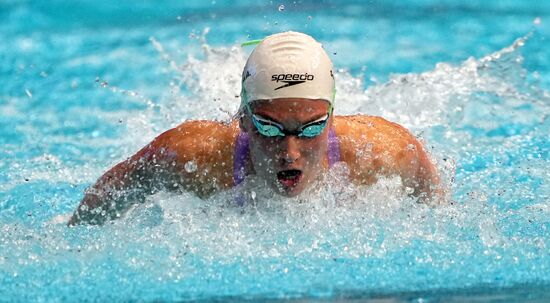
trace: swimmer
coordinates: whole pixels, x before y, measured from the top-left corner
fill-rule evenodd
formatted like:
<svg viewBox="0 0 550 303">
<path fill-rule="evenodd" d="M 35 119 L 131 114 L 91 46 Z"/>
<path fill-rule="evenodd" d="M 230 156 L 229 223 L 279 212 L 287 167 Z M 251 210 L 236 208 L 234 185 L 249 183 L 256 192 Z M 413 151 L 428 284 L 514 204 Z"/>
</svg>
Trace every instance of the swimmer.
<svg viewBox="0 0 550 303">
<path fill-rule="evenodd" d="M 248 59 L 242 75 L 241 105 L 236 118 L 227 123 L 211 121 L 188 121 L 163 133 L 134 155 L 110 169 L 88 190 L 68 224 L 100 224 L 123 215 L 131 206 L 160 190 L 190 191 L 203 198 L 238 185 L 248 176 L 255 175 L 274 191 L 282 196 L 295 197 L 313 184 L 338 161 L 348 166 L 350 182 L 365 185 L 374 184 L 380 176 L 399 176 L 408 193 L 422 201 L 434 200 L 440 191 L 438 173 L 421 144 L 411 133 L 401 126 L 378 117 L 364 115 L 334 116 L 335 84 L 332 63 L 320 43 L 304 33 L 285 32 L 266 37 L 254 49 Z"/>
</svg>

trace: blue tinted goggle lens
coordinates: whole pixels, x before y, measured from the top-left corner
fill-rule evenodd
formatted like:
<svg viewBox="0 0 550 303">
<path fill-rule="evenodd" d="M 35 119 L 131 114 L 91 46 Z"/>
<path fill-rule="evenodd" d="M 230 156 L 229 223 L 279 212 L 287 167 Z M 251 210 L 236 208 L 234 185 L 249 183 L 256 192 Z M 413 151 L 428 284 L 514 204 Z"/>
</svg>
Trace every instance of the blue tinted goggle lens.
<svg viewBox="0 0 550 303">
<path fill-rule="evenodd" d="M 260 134 L 267 137 L 273 137 L 289 135 L 295 135 L 299 137 L 306 137 L 310 138 L 315 137 L 321 134 L 326 126 L 330 115 L 328 114 L 324 117 L 317 120 L 309 123 L 303 126 L 299 129 L 293 132 L 285 130 L 283 126 L 275 122 L 265 119 L 253 114 L 252 117 L 252 121 L 255 126 Z"/>
</svg>

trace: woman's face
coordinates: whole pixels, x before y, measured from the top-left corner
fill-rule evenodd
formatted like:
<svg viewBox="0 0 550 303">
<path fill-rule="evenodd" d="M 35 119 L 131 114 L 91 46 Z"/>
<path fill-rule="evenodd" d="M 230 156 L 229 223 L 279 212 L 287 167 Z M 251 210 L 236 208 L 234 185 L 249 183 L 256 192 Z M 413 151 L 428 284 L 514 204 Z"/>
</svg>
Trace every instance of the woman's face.
<svg viewBox="0 0 550 303">
<path fill-rule="evenodd" d="M 319 135 L 313 137 L 297 136 L 294 132 L 300 130 L 302 126 L 323 118 L 329 114 L 330 105 L 328 101 L 296 98 L 282 98 L 271 100 L 259 100 L 252 103 L 250 108 L 252 113 L 247 111 L 241 123 L 241 127 L 249 134 L 251 160 L 255 173 L 267 182 L 271 188 L 282 195 L 290 197 L 298 195 L 312 183 L 328 166 L 327 154 L 329 130 L 332 124 L 332 116 L 330 116 L 326 126 Z M 290 135 L 269 137 L 260 134 L 252 121 L 251 113 L 264 122 L 271 121 L 283 127 L 285 132 L 294 133 Z"/>
</svg>

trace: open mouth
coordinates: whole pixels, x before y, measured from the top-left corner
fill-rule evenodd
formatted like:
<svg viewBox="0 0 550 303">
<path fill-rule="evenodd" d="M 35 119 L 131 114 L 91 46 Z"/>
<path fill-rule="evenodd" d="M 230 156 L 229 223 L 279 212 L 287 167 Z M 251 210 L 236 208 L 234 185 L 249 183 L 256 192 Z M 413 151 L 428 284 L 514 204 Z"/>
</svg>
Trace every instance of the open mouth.
<svg viewBox="0 0 550 303">
<path fill-rule="evenodd" d="M 302 170 L 292 169 L 290 170 L 286 170 L 278 172 L 277 175 L 278 181 L 286 187 L 295 187 L 297 183 L 301 180 L 302 174 Z"/>
</svg>

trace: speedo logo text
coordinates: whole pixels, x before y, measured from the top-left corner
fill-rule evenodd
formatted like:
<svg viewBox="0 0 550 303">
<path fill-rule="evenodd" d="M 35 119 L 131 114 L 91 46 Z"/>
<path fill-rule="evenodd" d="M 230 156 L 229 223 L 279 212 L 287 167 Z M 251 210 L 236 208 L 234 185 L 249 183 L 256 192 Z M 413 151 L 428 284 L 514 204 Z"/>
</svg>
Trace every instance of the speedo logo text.
<svg viewBox="0 0 550 303">
<path fill-rule="evenodd" d="M 311 81 L 315 79 L 313 74 L 304 73 L 306 74 L 276 74 L 272 75 L 271 81 L 280 82 L 286 83 L 285 84 L 274 89 L 277 90 L 286 87 L 287 87 L 303 83 L 307 81 Z"/>
</svg>

